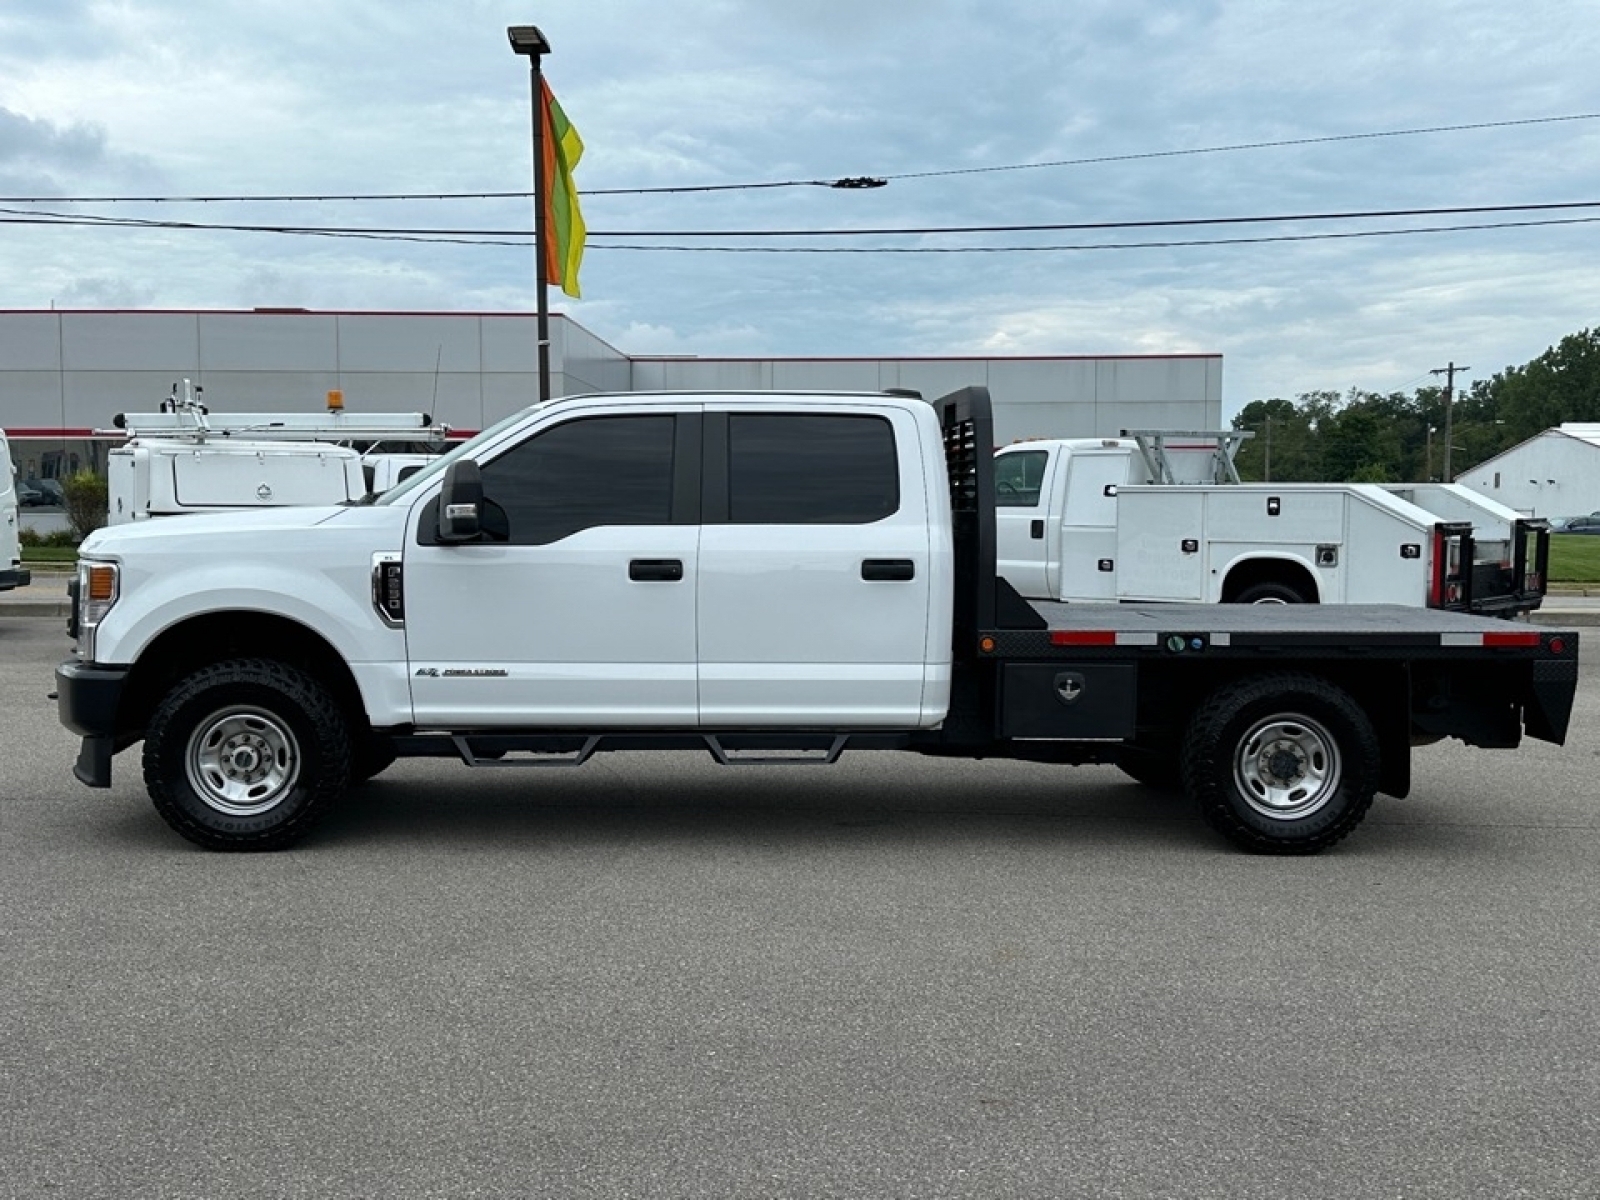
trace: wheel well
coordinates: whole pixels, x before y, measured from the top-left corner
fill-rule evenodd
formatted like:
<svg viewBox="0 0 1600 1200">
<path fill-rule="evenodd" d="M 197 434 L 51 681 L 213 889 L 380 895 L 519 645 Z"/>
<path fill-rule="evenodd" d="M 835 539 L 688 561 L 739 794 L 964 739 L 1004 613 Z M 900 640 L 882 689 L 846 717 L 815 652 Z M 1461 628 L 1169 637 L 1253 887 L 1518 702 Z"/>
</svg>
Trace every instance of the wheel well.
<svg viewBox="0 0 1600 1200">
<path fill-rule="evenodd" d="M 272 614 L 237 611 L 196 616 L 164 631 L 145 648 L 130 673 L 119 710 L 118 723 L 123 739 L 130 741 L 141 735 L 152 713 L 173 684 L 202 666 L 236 657 L 267 658 L 295 666 L 324 683 L 351 721 L 353 730 L 366 727 L 369 722 L 356 680 L 340 654 L 317 632 L 293 620 Z"/>
<path fill-rule="evenodd" d="M 1410 790 L 1411 709 L 1412 683 L 1410 669 L 1402 664 L 1328 662 L 1312 673 L 1350 694 L 1371 718 L 1381 743 L 1380 791 L 1403 798 Z M 1277 665 L 1261 662 L 1217 663 L 1215 671 L 1197 673 L 1185 669 L 1187 662 L 1169 660 L 1141 674 L 1135 744 L 1175 751 L 1192 714 L 1215 689 L 1268 670 L 1277 669 Z"/>
<path fill-rule="evenodd" d="M 1312 573 L 1300 562 L 1284 559 L 1249 559 L 1238 564 L 1230 570 L 1224 582 L 1221 597 L 1223 603 L 1231 603 L 1248 588 L 1262 583 L 1275 583 L 1290 587 L 1315 602 L 1320 598 L 1320 590 Z"/>
</svg>

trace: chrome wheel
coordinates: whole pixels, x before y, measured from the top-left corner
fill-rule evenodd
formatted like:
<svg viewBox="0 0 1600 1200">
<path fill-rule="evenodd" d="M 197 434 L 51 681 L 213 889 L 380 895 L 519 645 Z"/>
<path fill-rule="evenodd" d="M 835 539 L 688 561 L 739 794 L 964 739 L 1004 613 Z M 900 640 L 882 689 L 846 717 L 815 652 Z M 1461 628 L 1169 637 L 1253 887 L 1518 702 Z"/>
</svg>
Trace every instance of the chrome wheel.
<svg viewBox="0 0 1600 1200">
<path fill-rule="evenodd" d="M 1240 740 L 1234 762 L 1234 781 L 1247 804 L 1258 813 L 1276 820 L 1290 820 L 1305 817 L 1322 808 L 1338 791 L 1341 779 L 1341 762 L 1336 741 L 1322 726 L 1304 717 L 1280 715 L 1260 721 Z"/>
<path fill-rule="evenodd" d="M 288 724 L 269 710 L 250 706 L 235 706 L 218 711 L 199 723 L 189 741 L 186 757 L 186 772 L 189 785 L 206 806 L 228 816 L 245 817 L 257 815 L 273 808 L 295 787 L 301 773 L 299 744 Z"/>
</svg>

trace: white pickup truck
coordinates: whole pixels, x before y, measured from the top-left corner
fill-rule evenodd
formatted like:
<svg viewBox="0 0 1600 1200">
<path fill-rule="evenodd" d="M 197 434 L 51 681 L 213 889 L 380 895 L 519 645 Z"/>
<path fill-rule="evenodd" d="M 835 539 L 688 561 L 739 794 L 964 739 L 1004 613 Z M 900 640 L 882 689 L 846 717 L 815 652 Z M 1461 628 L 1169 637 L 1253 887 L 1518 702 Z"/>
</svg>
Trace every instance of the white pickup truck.
<svg viewBox="0 0 1600 1200">
<path fill-rule="evenodd" d="M 1451 735 L 1485 748 L 1564 739 L 1578 679 L 1577 634 L 1418 608 L 1063 605 L 1025 602 L 995 573 L 993 423 L 987 390 L 971 387 L 931 404 L 906 394 L 636 394 L 564 398 L 528 409 L 487 430 L 365 506 L 283 509 L 135 523 L 98 531 L 82 544 L 69 631 L 77 649 L 57 670 L 59 716 L 82 740 L 74 775 L 90 787 L 110 787 L 114 755 L 143 740 L 143 782 L 158 812 L 177 832 L 207 848 L 253 850 L 291 845 L 350 787 L 404 756 L 451 756 L 472 767 L 574 765 L 603 750 L 702 748 L 727 765 L 836 759 L 847 746 L 982 758 L 1115 763 L 1139 780 L 1183 786 L 1213 827 L 1249 850 L 1304 854 L 1333 844 L 1359 824 L 1377 792 L 1407 793 L 1411 744 Z"/>
<path fill-rule="evenodd" d="M 16 471 L 4 433 L 0 430 L 0 592 L 29 585 L 32 572 L 21 565 L 19 533 L 19 505 L 15 483 Z"/>
<path fill-rule="evenodd" d="M 999 449 L 995 466 L 999 571 L 1026 598 L 1079 602 L 1394 603 L 1512 617 L 1537 609 L 1545 596 L 1549 527 L 1457 484 L 1242 483 L 1231 465 L 1239 433 L 1126 431 L 1121 438 L 1025 441 Z"/>
</svg>

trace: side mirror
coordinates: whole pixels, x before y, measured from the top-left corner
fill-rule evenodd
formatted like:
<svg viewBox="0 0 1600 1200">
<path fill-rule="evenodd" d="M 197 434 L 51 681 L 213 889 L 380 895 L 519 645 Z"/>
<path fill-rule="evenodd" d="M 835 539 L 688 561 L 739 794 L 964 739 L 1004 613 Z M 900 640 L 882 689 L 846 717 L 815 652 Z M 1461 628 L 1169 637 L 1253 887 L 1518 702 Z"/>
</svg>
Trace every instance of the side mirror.
<svg viewBox="0 0 1600 1200">
<path fill-rule="evenodd" d="M 475 540 L 480 532 L 483 491 L 478 463 L 464 458 L 453 463 L 446 469 L 440 495 L 437 537 L 440 543 L 459 543 Z"/>
</svg>

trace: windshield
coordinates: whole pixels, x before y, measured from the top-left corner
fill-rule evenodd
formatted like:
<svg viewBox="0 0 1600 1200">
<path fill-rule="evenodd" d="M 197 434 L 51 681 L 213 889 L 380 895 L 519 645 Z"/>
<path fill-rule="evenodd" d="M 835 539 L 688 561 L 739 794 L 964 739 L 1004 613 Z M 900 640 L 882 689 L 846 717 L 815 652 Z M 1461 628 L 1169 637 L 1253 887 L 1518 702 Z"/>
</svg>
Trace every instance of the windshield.
<svg viewBox="0 0 1600 1200">
<path fill-rule="evenodd" d="M 515 412 L 440 456 L 431 463 L 375 498 L 372 503 L 379 506 L 395 503 L 442 474 L 450 464 L 462 458 L 471 457 L 481 445 L 499 435 L 505 429 L 520 422 L 544 404 L 539 403 Z"/>
</svg>

